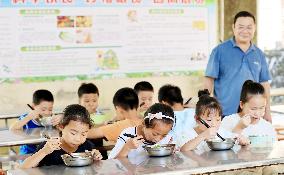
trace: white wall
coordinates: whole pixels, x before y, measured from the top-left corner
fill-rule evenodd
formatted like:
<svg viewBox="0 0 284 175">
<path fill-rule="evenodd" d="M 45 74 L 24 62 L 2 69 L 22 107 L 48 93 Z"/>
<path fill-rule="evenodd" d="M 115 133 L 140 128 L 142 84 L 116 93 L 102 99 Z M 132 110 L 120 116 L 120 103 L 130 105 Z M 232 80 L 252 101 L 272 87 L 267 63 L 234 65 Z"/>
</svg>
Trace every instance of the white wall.
<svg viewBox="0 0 284 175">
<path fill-rule="evenodd" d="M 279 43 L 283 42 L 282 35 L 283 28 L 282 15 L 283 15 L 282 8 L 282 0 L 258 0 L 257 3 L 258 7 L 257 8 L 257 27 L 258 37 L 257 35 L 258 44 L 257 44 L 260 49 L 265 50 L 275 49 L 277 44 L 275 43 Z"/>
</svg>

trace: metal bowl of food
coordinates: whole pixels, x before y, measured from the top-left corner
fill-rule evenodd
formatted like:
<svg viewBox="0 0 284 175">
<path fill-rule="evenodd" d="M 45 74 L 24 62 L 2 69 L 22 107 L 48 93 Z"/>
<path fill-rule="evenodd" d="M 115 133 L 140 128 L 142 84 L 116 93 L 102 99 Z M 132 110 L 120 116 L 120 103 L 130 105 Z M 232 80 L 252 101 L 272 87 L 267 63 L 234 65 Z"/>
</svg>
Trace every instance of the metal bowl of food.
<svg viewBox="0 0 284 175">
<path fill-rule="evenodd" d="M 227 138 L 226 137 L 225 141 L 223 141 L 219 139 L 213 139 L 206 141 L 207 144 L 210 149 L 216 151 L 224 150 L 228 150 L 232 148 L 233 147 L 235 143 L 235 139 Z"/>
<path fill-rule="evenodd" d="M 45 117 L 39 118 L 39 123 L 43 126 L 52 126 L 52 121 L 51 123 L 52 119 L 52 116 L 49 116 Z"/>
<path fill-rule="evenodd" d="M 164 156 L 168 156 L 172 154 L 174 150 L 175 146 L 175 144 L 157 144 L 155 145 L 150 145 L 144 146 L 144 147 L 148 153 L 149 156 L 159 157 Z"/>
<path fill-rule="evenodd" d="M 81 153 L 69 153 L 72 155 L 66 154 L 65 154 L 61 156 L 66 166 L 77 166 L 77 167 L 90 165 L 91 164 L 93 163 L 93 157 L 90 152 L 85 152 Z"/>
</svg>

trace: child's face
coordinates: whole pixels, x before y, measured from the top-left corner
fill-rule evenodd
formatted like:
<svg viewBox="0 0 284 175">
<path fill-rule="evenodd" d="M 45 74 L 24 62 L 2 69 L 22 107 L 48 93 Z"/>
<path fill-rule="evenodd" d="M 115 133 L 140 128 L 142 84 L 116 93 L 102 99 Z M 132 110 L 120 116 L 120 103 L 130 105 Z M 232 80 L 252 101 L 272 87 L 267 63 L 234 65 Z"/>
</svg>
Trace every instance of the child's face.
<svg viewBox="0 0 284 175">
<path fill-rule="evenodd" d="M 40 102 L 38 105 L 33 105 L 34 109 L 39 112 L 39 114 L 45 117 L 46 116 L 51 116 L 52 114 L 53 106 L 53 102 L 45 101 Z"/>
<path fill-rule="evenodd" d="M 144 132 L 146 139 L 146 140 L 157 143 L 158 142 L 164 138 L 170 131 L 171 130 L 173 125 L 172 124 L 168 124 L 158 120 L 159 121 L 155 121 L 155 124 L 153 128 L 146 128 L 146 126 Z"/>
<path fill-rule="evenodd" d="M 151 91 L 139 91 L 138 94 L 139 102 L 139 106 L 144 102 L 145 104 L 140 107 L 140 111 L 146 111 L 153 103 L 153 97 L 154 93 Z"/>
<path fill-rule="evenodd" d="M 84 106 L 88 111 L 91 114 L 95 113 L 98 106 L 98 98 L 99 98 L 98 94 L 92 93 L 88 94 L 83 94 L 80 99 L 80 105 Z"/>
<path fill-rule="evenodd" d="M 68 125 L 65 126 L 62 130 L 62 137 L 67 144 L 71 147 L 77 147 L 85 142 L 86 140 L 89 129 L 89 125 L 85 123 L 78 121 L 71 120 Z"/>
<path fill-rule="evenodd" d="M 220 112 L 215 109 L 208 109 L 210 110 L 206 110 L 202 116 L 199 117 L 204 120 L 210 127 L 215 127 L 219 128 L 219 127 L 221 123 L 221 117 L 219 113 Z M 198 121 L 197 120 L 199 127 L 200 125 L 201 130 L 204 131 L 208 128 L 207 127 L 203 125 L 203 124 Z"/>
<path fill-rule="evenodd" d="M 261 95 L 254 95 L 245 103 L 240 102 L 240 106 L 242 110 L 242 113 L 251 115 L 252 119 L 258 120 L 262 117 L 263 117 L 265 113 L 266 99 L 263 95 L 259 94 Z"/>
</svg>

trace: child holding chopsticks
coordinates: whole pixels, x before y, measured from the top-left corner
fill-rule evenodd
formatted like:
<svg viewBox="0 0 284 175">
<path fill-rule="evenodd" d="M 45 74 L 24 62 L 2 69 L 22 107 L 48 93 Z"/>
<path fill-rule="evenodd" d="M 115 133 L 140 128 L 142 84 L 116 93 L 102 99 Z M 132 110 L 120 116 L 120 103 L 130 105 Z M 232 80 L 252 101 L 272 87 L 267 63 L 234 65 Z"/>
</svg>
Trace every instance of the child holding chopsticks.
<svg viewBox="0 0 284 175">
<path fill-rule="evenodd" d="M 36 152 L 31 156 L 26 159 L 21 166 L 21 168 L 30 168 L 40 166 L 56 165 L 64 163 L 61 157 L 61 155 L 68 153 L 73 153 L 80 152 L 91 151 L 94 156 L 94 160 L 100 160 L 102 157 L 98 150 L 93 149 L 94 145 L 86 139 L 89 131 L 92 125 L 90 117 L 88 112 L 86 108 L 77 104 L 73 104 L 75 105 L 70 105 L 65 108 L 62 121 L 60 127 L 62 135 L 60 138 L 51 138 L 46 141 L 39 146 Z"/>
</svg>

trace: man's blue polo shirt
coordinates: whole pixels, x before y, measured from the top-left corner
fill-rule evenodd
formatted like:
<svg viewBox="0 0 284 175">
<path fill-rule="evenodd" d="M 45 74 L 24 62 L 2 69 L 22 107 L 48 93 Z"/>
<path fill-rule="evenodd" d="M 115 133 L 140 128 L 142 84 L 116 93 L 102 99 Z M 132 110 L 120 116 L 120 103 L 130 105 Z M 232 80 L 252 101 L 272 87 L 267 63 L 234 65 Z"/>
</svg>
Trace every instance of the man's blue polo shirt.
<svg viewBox="0 0 284 175">
<path fill-rule="evenodd" d="M 264 55 L 262 51 L 253 44 L 251 44 L 250 48 L 244 53 L 236 44 L 234 38 L 230 38 L 232 39 L 226 41 L 214 48 L 210 56 L 206 69 L 205 76 L 209 77 L 214 78 L 214 95 L 218 100 L 221 104 L 223 109 L 223 115 L 229 115 L 237 112 L 238 106 L 239 106 L 241 89 L 243 84 L 246 80 L 252 80 L 256 82 L 265 82 L 271 79 L 270 76 L 267 63 Z"/>
</svg>

